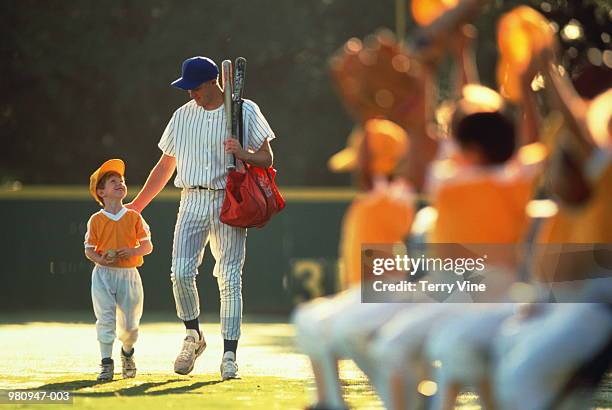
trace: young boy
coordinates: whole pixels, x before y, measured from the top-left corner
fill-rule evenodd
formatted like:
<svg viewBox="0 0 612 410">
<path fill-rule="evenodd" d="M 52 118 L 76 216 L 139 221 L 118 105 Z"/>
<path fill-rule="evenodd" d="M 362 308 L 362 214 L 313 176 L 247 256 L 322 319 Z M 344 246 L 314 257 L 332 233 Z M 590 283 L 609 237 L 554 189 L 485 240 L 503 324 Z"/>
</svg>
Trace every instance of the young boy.
<svg viewBox="0 0 612 410">
<path fill-rule="evenodd" d="M 92 298 L 96 321 L 97 336 L 101 352 L 101 371 L 96 380 L 101 381 L 111 381 L 114 375 L 114 363 L 112 357 L 112 350 L 118 324 L 119 330 L 118 338 L 122 343 L 121 353 L 123 378 L 133 378 L 136 374 L 133 346 L 138 336 L 138 327 L 143 307 L 143 291 L 141 279 L 137 268 L 143 264 L 143 256 L 150 254 L 153 248 L 151 241 L 149 227 L 140 214 L 124 207 L 122 202 L 128 192 L 124 179 L 125 163 L 119 159 L 112 159 L 107 161 L 90 176 L 90 193 L 103 209 L 91 216 L 88 222 L 85 238 L 85 256 L 95 264 L 92 274 Z"/>
</svg>

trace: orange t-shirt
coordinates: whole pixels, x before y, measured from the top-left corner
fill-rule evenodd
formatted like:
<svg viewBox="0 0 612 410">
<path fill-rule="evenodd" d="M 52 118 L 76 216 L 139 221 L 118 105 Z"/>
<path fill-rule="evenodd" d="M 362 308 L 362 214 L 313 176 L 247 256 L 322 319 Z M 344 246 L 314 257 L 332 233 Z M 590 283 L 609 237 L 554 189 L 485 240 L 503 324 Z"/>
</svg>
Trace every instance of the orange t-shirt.
<svg viewBox="0 0 612 410">
<path fill-rule="evenodd" d="M 533 269 L 534 275 L 541 281 L 565 282 L 576 281 L 578 285 L 582 279 L 591 279 L 605 264 L 598 260 L 606 252 L 596 252 L 601 244 L 612 244 L 612 177 L 612 164 L 607 166 L 602 175 L 592 188 L 592 195 L 586 203 L 579 207 L 568 207 L 560 203 L 558 213 L 544 223 L 537 238 L 539 244 L 549 246 L 540 246 L 536 248 Z"/>
<path fill-rule="evenodd" d="M 437 209 L 438 217 L 429 242 L 434 243 L 492 244 L 499 243 L 520 243 L 526 231 L 529 221 L 525 209 L 532 196 L 541 168 L 539 164 L 525 165 L 513 161 L 503 166 L 490 168 L 478 167 L 462 168 L 451 163 L 446 165 L 451 169 L 442 171 L 443 176 L 435 181 L 435 188 L 431 194 L 432 205 Z"/>
<path fill-rule="evenodd" d="M 134 248 L 142 242 L 151 240 L 150 229 L 142 216 L 135 211 L 123 207 L 122 210 L 116 214 L 112 214 L 102 209 L 90 217 L 87 226 L 87 231 L 85 235 L 85 248 L 94 248 L 95 252 L 102 255 L 109 250 L 116 250 L 120 248 Z M 119 259 L 111 266 L 125 268 L 138 267 L 143 264 L 143 256 L 135 256 L 124 259 Z"/>
<path fill-rule="evenodd" d="M 560 205 L 558 213 L 544 224 L 538 238 L 538 243 L 612 243 L 612 165 L 609 165 L 593 188 L 592 197 L 582 206 L 573 208 Z"/>
<path fill-rule="evenodd" d="M 433 229 L 428 239 L 429 243 L 440 243 L 482 245 L 480 251 L 488 255 L 487 265 L 514 269 L 517 265 L 517 254 L 512 246 L 489 246 L 495 244 L 517 244 L 523 242 L 529 226 L 530 221 L 525 209 L 532 197 L 541 168 L 540 164 L 527 165 L 511 161 L 503 165 L 493 167 L 459 166 L 452 172 L 447 173 L 448 177 L 437 180 L 437 187 L 431 194 L 431 202 L 437 211 L 437 218 Z M 466 257 L 477 248 L 472 247 L 468 249 L 463 247 L 437 248 L 446 256 L 457 258 Z"/>
<path fill-rule="evenodd" d="M 410 231 L 414 215 L 413 200 L 405 195 L 400 195 L 391 188 L 385 188 L 384 190 L 370 192 L 358 197 L 352 202 L 343 219 L 340 252 L 344 268 L 345 278 L 344 288 L 361 283 L 361 245 L 366 244 L 392 244 L 403 243 Z"/>
</svg>

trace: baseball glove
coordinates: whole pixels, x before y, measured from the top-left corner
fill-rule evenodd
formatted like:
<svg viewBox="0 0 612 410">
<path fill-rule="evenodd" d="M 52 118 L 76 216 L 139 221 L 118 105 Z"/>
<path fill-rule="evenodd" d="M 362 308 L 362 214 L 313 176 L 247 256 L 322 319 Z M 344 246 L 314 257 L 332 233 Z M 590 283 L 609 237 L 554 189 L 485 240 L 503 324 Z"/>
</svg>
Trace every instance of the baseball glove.
<svg viewBox="0 0 612 410">
<path fill-rule="evenodd" d="M 382 31 L 368 37 L 364 42 L 356 38 L 351 38 L 332 57 L 330 61 L 331 75 L 344 106 L 360 125 L 372 118 L 386 118 L 407 129 L 419 128 L 424 120 L 424 84 L 422 77 L 424 71 L 420 64 L 409 55 L 406 49 L 399 45 L 392 34 L 387 31 Z"/>
</svg>

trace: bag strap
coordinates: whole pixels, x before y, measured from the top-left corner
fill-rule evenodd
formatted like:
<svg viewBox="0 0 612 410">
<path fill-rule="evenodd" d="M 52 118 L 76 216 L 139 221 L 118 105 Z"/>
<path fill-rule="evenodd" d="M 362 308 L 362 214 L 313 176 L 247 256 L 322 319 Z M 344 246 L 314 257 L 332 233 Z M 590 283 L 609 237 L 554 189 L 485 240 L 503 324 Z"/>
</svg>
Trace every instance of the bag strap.
<svg viewBox="0 0 612 410">
<path fill-rule="evenodd" d="M 248 149 L 244 146 L 245 138 L 244 132 L 245 130 L 244 121 L 243 108 L 243 104 L 244 100 L 242 98 L 238 101 L 239 107 L 237 111 L 238 117 L 238 137 L 240 144 L 245 150 Z"/>
</svg>

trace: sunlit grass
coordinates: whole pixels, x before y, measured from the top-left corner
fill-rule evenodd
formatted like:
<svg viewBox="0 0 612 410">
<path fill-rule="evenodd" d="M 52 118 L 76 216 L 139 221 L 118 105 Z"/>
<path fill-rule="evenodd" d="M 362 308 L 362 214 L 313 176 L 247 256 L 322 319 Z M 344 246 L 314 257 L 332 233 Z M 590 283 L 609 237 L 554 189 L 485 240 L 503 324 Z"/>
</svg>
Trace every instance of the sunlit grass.
<svg viewBox="0 0 612 410">
<path fill-rule="evenodd" d="M 76 408 L 112 408 L 151 409 L 161 407 L 193 408 L 198 407 L 227 409 L 242 408 L 262 408 L 295 409 L 305 407 L 314 397 L 312 377 L 307 359 L 295 350 L 293 340 L 294 328 L 288 323 L 244 323 L 238 354 L 241 379 L 221 383 L 218 366 L 220 362 L 222 344 L 218 324 L 203 324 L 208 346 L 190 376 L 180 376 L 173 373 L 172 364 L 181 344 L 184 330 L 181 323 L 162 322 L 142 324 L 136 348 L 138 374 L 135 379 L 121 380 L 118 356 L 119 345 L 115 345 L 116 373 L 114 382 L 101 384 L 95 382 L 99 359 L 94 324 L 49 322 L 28 322 L 30 323 L 0 325 L 0 339 L 3 345 L 0 351 L 0 362 L 4 371 L 0 375 L 0 389 L 24 389 L 67 390 L 74 392 Z M 347 400 L 354 408 L 381 408 L 379 400 L 372 391 L 364 375 L 350 361 L 342 361 L 341 374 L 344 380 Z M 54 405 L 53 409 L 61 409 L 62 405 Z"/>
<path fill-rule="evenodd" d="M 94 324 L 79 323 L 31 322 L 23 324 L 0 324 L 0 361 L 3 370 L 0 374 L 0 389 L 43 389 L 49 391 L 71 391 L 75 398 L 74 405 L 54 405 L 53 409 L 105 409 L 129 408 L 135 410 L 143 409 L 172 408 L 182 409 L 199 408 L 229 410 L 239 408 L 268 409 L 301 409 L 314 399 L 314 385 L 308 360 L 294 349 L 294 328 L 289 323 L 244 323 L 238 354 L 241 379 L 224 382 L 220 380 L 219 372 L 222 344 L 218 324 L 203 324 L 208 346 L 189 377 L 173 374 L 172 365 L 180 347 L 183 331 L 181 323 L 165 322 L 146 323 L 141 326 L 139 340 L 136 345 L 138 376 L 134 379 L 121 380 L 120 361 L 116 361 L 116 373 L 114 382 L 100 384 L 95 381 L 99 360 Z M 382 405 L 364 375 L 350 360 L 341 361 L 340 373 L 345 396 L 352 409 L 381 409 Z M 459 397 L 456 410 L 478 410 L 480 407 L 477 394 L 466 392 Z M 601 409 L 610 408 L 612 379 L 608 379 L 600 391 L 597 403 Z M 119 347 L 115 346 L 116 359 Z"/>
</svg>

